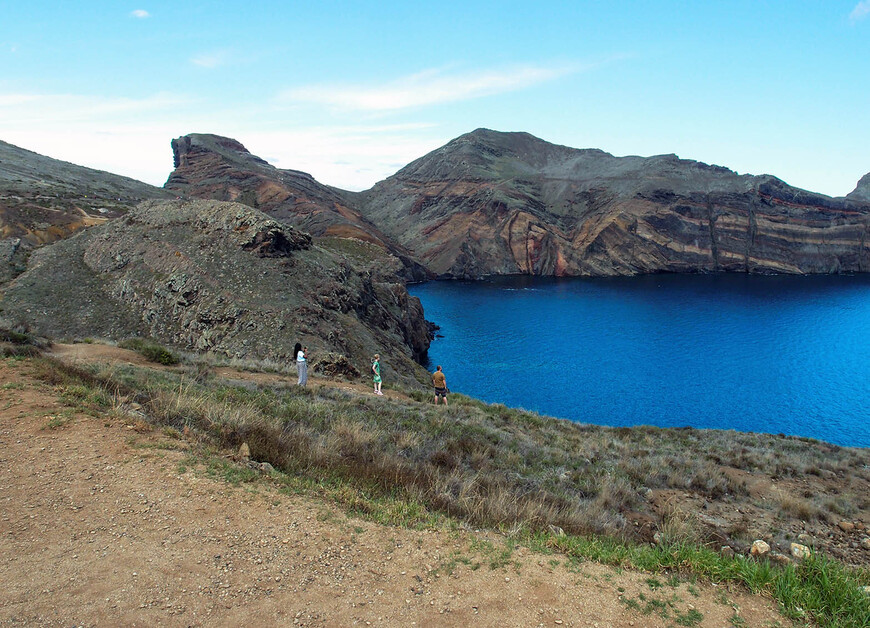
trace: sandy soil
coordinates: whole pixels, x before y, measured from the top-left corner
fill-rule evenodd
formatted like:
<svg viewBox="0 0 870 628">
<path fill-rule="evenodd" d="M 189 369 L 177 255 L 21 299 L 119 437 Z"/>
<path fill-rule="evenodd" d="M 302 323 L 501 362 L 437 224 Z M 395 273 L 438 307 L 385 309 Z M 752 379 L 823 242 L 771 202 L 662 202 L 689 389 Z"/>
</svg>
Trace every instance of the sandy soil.
<svg viewBox="0 0 870 628">
<path fill-rule="evenodd" d="M 514 550 L 506 564 L 492 568 L 489 563 L 505 549 L 505 538 L 484 532 L 417 531 L 388 527 L 348 516 L 328 500 L 280 494 L 267 479 L 238 487 L 210 477 L 188 459 L 187 444 L 132 419 L 85 416 L 64 403 L 57 390 L 29 376 L 27 361 L 0 360 L 0 579 L 0 625 L 173 626 L 264 625 L 333 626 L 674 626 L 676 613 L 700 612 L 702 626 L 729 626 L 736 611 L 748 627 L 784 623 L 771 600 L 726 586 L 667 584 L 667 575 L 650 575 L 587 563 L 570 570 L 559 555 L 546 556 L 522 549 Z M 671 601 L 668 619 L 630 608 L 625 599 Z M 91 351 L 123 351 L 93 344 Z M 135 363 L 137 355 L 124 351 L 122 358 Z"/>
</svg>

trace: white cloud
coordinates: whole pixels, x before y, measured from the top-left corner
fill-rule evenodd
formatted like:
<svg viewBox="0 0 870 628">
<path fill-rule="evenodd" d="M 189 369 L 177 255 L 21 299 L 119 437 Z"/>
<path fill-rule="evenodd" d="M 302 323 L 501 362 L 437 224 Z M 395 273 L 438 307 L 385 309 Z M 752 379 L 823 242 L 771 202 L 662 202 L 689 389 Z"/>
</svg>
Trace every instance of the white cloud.
<svg viewBox="0 0 870 628">
<path fill-rule="evenodd" d="M 867 17 L 870 13 L 870 0 L 861 0 L 853 9 L 849 17 L 852 22 L 856 21 L 861 20 Z"/>
<path fill-rule="evenodd" d="M 15 93 L 11 94 L 0 94 L 0 108 L 9 107 L 37 101 L 42 97 L 32 94 L 22 94 Z"/>
<path fill-rule="evenodd" d="M 581 68 L 568 66 L 550 67 L 524 65 L 498 70 L 490 70 L 471 73 L 450 73 L 435 69 L 400 78 L 392 82 L 376 86 L 332 85 L 312 85 L 283 91 L 276 97 L 278 102 L 300 102 L 331 106 L 340 109 L 375 111 L 395 110 L 465 100 L 520 90 L 576 72 Z"/>
<path fill-rule="evenodd" d="M 138 9 L 131 12 L 130 16 L 140 19 L 144 19 L 150 17 L 150 13 L 142 9 Z"/>
<path fill-rule="evenodd" d="M 299 170 L 309 173 L 321 182 L 348 190 L 362 190 L 371 187 L 374 183 L 391 175 L 408 163 L 437 148 L 450 139 L 433 131 L 434 125 L 422 123 L 417 124 L 338 126 L 325 126 L 274 132 L 270 131 L 239 132 L 233 136 L 244 144 L 246 148 L 278 168 Z"/>
<path fill-rule="evenodd" d="M 191 63 L 200 67 L 207 68 L 215 68 L 226 63 L 228 56 L 228 51 L 214 51 L 216 52 L 203 53 L 190 59 Z"/>
<path fill-rule="evenodd" d="M 277 167 L 306 171 L 323 183 L 345 189 L 361 190 L 390 175 L 409 162 L 451 139 L 425 123 L 290 127 L 272 112 L 259 107 L 212 110 L 203 107 L 203 103 L 168 93 L 159 93 L 142 99 L 97 97 L 74 94 L 41 94 L 0 91 L 0 138 L 17 146 L 58 159 L 131 177 L 158 186 L 163 185 L 172 169 L 171 139 L 192 132 L 214 133 L 231 137 L 243 143 L 249 150 Z"/>
<path fill-rule="evenodd" d="M 174 113 L 190 101 L 164 92 L 140 99 L 124 98 L 109 98 L 71 94 L 0 93 L 0 138 L 23 148 L 58 159 L 131 177 L 157 185 L 162 185 L 173 165 L 168 142 L 186 129 L 173 122 Z"/>
<path fill-rule="evenodd" d="M 171 109 L 186 101 L 186 99 L 166 93 L 158 93 L 148 97 L 139 99 L 127 98 L 110 98 L 69 94 L 0 93 L 0 130 L 10 126 L 40 125 L 45 126 L 58 126 L 73 123 L 97 123 L 111 121 L 112 117 L 121 117 Z"/>
</svg>

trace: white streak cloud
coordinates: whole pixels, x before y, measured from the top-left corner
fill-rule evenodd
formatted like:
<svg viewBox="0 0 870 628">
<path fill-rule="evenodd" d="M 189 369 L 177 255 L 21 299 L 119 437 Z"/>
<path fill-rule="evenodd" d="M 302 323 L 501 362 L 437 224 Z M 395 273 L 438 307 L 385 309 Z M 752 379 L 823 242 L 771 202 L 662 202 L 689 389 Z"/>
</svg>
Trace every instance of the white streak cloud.
<svg viewBox="0 0 870 628">
<path fill-rule="evenodd" d="M 849 19 L 854 22 L 861 20 L 867 17 L 870 13 L 870 0 L 863 0 L 855 6 L 850 14 Z"/>
<path fill-rule="evenodd" d="M 20 125 L 34 125 L 49 126 L 62 125 L 73 122 L 91 122 L 98 123 L 110 116 L 140 115 L 144 113 L 171 109 L 187 101 L 186 99 L 166 93 L 158 93 L 148 97 L 139 99 L 127 98 L 110 98 L 69 94 L 0 93 L 0 120 Z M 6 125 L 0 122 L 0 130 Z"/>
<path fill-rule="evenodd" d="M 138 19 L 142 19 L 149 18 L 150 16 L 149 12 L 142 9 L 138 9 L 131 12 L 130 16 Z"/>
<path fill-rule="evenodd" d="M 191 58 L 190 62 L 197 66 L 210 69 L 223 65 L 226 61 L 229 54 L 225 51 L 215 51 L 217 52 L 203 53 Z"/>
<path fill-rule="evenodd" d="M 236 137 L 254 154 L 259 156 L 278 168 L 299 170 L 309 173 L 321 182 L 348 190 L 362 190 L 371 187 L 375 182 L 393 174 L 408 163 L 444 144 L 449 139 L 442 136 L 431 124 L 423 123 L 389 125 L 349 125 L 325 126 L 277 131 L 239 132 Z"/>
<path fill-rule="evenodd" d="M 162 185 L 172 167 L 169 139 L 179 134 L 179 124 L 173 122 L 172 117 L 178 109 L 189 103 L 187 99 L 162 92 L 145 98 L 110 98 L 73 94 L 47 94 L 0 92 L 0 138 L 23 148 L 58 159 L 131 177 L 153 184 Z"/>
<path fill-rule="evenodd" d="M 208 132 L 231 137 L 243 143 L 249 150 L 277 167 L 306 171 L 323 183 L 351 190 L 365 189 L 450 139 L 428 122 L 397 124 L 355 124 L 293 127 L 272 116 L 274 111 L 258 107 L 209 110 L 199 101 L 168 93 L 157 93 L 145 98 L 110 98 L 77 94 L 43 94 L 0 90 L 0 139 L 29 150 L 80 165 L 127 176 L 159 186 L 164 183 L 172 168 L 171 138 L 194 132 Z"/>
<path fill-rule="evenodd" d="M 458 74 L 449 74 L 441 70 L 429 70 L 377 86 L 343 85 L 313 85 L 282 91 L 275 100 L 282 103 L 308 103 L 348 110 L 379 111 L 396 110 L 466 100 L 520 90 L 576 72 L 581 68 L 567 66 L 549 67 L 524 65 L 505 69 Z"/>
</svg>

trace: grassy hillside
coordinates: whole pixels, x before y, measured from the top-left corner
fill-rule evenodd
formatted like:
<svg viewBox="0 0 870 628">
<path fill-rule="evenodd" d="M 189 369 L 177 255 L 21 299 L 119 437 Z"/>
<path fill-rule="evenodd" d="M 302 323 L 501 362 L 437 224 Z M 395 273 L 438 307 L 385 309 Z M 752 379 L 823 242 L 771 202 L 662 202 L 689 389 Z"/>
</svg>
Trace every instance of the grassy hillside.
<svg viewBox="0 0 870 628">
<path fill-rule="evenodd" d="M 412 391 L 398 399 L 377 398 L 329 384 L 302 390 L 281 377 L 245 383 L 216 377 L 213 366 L 200 360 L 161 370 L 118 364 L 78 368 L 40 357 L 33 363 L 42 378 L 62 388 L 71 400 L 96 412 L 134 407 L 149 421 L 197 442 L 204 452 L 237 451 L 244 442 L 253 460 L 270 463 L 279 482 L 329 495 L 375 520 L 401 525 L 427 525 L 440 516 L 501 531 L 524 543 L 571 557 L 633 566 L 648 570 L 675 569 L 718 581 L 733 581 L 777 597 L 788 617 L 813 620 L 823 625 L 866 625 L 870 619 L 870 598 L 860 588 L 870 585 L 866 550 L 852 548 L 866 519 L 870 458 L 867 450 L 842 448 L 804 439 L 739 433 L 648 428 L 611 428 L 571 423 L 453 395 L 450 408 L 430 406 L 428 394 Z M 764 538 L 777 550 L 785 551 L 799 528 L 817 549 L 809 559 L 790 561 L 781 555 L 759 560 L 746 554 L 752 538 Z M 232 472 L 236 480 L 252 480 L 259 475 L 245 465 Z M 853 527 L 852 536 L 839 536 L 831 531 L 848 518 Z M 751 513 L 753 519 L 725 518 L 724 512 Z"/>
</svg>

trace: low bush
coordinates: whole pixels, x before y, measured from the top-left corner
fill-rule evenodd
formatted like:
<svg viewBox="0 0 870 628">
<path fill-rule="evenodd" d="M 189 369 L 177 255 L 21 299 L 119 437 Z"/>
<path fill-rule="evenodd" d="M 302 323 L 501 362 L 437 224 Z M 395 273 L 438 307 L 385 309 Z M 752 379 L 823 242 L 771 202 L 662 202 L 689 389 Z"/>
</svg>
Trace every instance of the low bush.
<svg viewBox="0 0 870 628">
<path fill-rule="evenodd" d="M 174 365 L 180 362 L 179 357 L 164 347 L 153 342 L 140 338 L 133 338 L 122 341 L 118 345 L 119 347 L 136 351 L 148 360 L 163 365 Z"/>
</svg>

